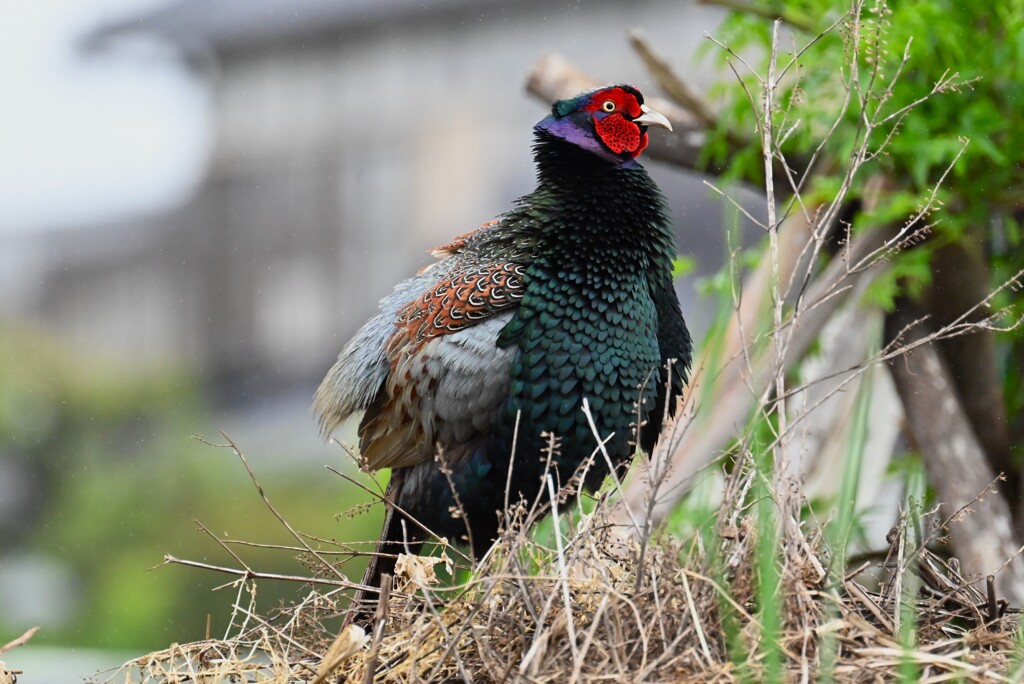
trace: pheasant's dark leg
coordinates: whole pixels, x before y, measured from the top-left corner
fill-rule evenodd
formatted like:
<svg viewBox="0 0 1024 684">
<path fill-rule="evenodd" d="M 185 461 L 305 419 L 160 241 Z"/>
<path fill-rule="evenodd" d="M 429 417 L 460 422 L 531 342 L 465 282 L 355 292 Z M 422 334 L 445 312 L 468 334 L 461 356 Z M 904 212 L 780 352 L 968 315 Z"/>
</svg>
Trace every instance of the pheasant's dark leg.
<svg viewBox="0 0 1024 684">
<path fill-rule="evenodd" d="M 424 533 L 419 526 L 406 520 L 404 516 L 394 508 L 393 502 L 397 500 L 407 474 L 404 469 L 395 469 L 392 473 L 385 495 L 386 515 L 381 536 L 363 577 L 362 584 L 366 588 L 358 591 L 353 598 L 351 605 L 352 609 L 346 620 L 346 624 L 353 622 L 366 625 L 372 621 L 376 607 L 379 587 L 384 574 L 394 574 L 398 554 L 403 553 L 417 554 L 424 543 Z"/>
</svg>

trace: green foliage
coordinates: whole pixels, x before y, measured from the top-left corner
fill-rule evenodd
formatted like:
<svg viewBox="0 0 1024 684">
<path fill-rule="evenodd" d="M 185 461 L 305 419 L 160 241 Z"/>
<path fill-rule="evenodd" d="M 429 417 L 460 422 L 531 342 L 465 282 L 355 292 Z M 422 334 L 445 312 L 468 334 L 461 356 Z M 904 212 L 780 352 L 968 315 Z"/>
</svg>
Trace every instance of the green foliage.
<svg viewBox="0 0 1024 684">
<path fill-rule="evenodd" d="M 726 162 L 732 179 L 763 186 L 764 165 L 758 128 L 763 106 L 759 77 L 767 73 L 773 30 L 767 16 L 783 17 L 777 64 L 779 73 L 787 69 L 778 87 L 771 121 L 777 137 L 785 135 L 781 150 L 797 169 L 815 154 L 814 176 L 803 190 L 804 203 L 830 202 L 847 181 L 846 175 L 862 137 L 867 135 L 867 160 L 851 182 L 849 201 L 863 199 L 868 177 L 885 176 L 891 185 L 870 213 L 856 212 L 854 230 L 871 230 L 884 225 L 901 226 L 916 218 L 916 227 L 928 226 L 929 239 L 897 254 L 864 294 L 865 301 L 892 312 L 898 297 L 918 298 L 941 276 L 947 289 L 956 288 L 956 273 L 937 274 L 932 267 L 933 251 L 952 242 L 965 240 L 984 252 L 991 291 L 1024 271 L 1024 230 L 1024 45 L 1024 0 L 899 0 L 866 2 L 859 22 L 852 21 L 854 3 L 834 0 L 751 0 L 748 11 L 735 11 L 716 34 L 733 54 L 709 42 L 701 50 L 721 64 L 730 63 L 741 78 L 725 78 L 712 94 L 723 104 L 718 127 L 705 151 L 707 161 Z M 1024 329 L 996 334 L 1007 416 L 1024 415 Z M 1024 300 L 1017 289 L 1005 288 L 992 301 L 990 310 L 1007 311 L 1007 321 L 1024 319 Z M 1014 462 L 1024 468 L 1023 421 L 1014 418 Z M 868 135 L 863 121 L 874 116 L 882 123 Z M 728 281 L 724 273 L 712 284 L 719 292 Z M 814 42 L 798 57 L 795 52 Z"/>
<path fill-rule="evenodd" d="M 884 113 L 895 113 L 928 96 L 936 85 L 955 73 L 957 85 L 945 97 L 932 97 L 876 133 L 875 143 L 880 145 L 898 120 L 901 130 L 890 141 L 879 164 L 896 177 L 908 179 L 908 188 L 922 193 L 930 190 L 962 147 L 964 137 L 972 141 L 954 169 L 956 197 L 965 203 L 958 216 L 987 218 L 993 199 L 1010 200 L 1021 187 L 1021 175 L 1015 164 L 1024 152 L 1024 92 L 1019 86 L 1024 77 L 1024 2 L 1013 0 L 967 3 L 950 0 L 905 1 L 891 3 L 888 8 L 872 3 L 863 17 L 857 49 L 860 86 L 867 95 L 862 103 L 855 98 L 825 152 L 841 161 L 852 150 L 860 116 L 881 106 Z M 848 31 L 831 30 L 797 61 L 796 78 L 787 78 L 782 85 L 780 110 L 776 112 L 776 127 L 800 119 L 802 123 L 787 140 L 784 149 L 791 155 L 808 155 L 829 130 L 844 95 L 849 72 Z M 723 42 L 735 51 L 754 49 L 766 55 L 772 38 L 769 23 L 747 14 L 734 14 L 722 28 Z M 814 32 L 798 32 L 793 43 L 800 45 L 842 17 L 849 5 L 831 0 L 789 0 L 778 3 L 763 3 L 778 11 L 795 11 L 804 16 L 819 17 Z M 729 105 L 714 152 L 724 153 L 724 131 L 751 130 L 751 103 L 735 84 L 724 84 Z M 759 145 L 750 145 L 738 170 L 746 175 L 762 168 Z M 887 85 L 898 72 L 902 72 L 884 103 L 879 85 Z M 743 81 L 751 93 L 758 93 L 757 79 L 748 74 Z M 784 66 L 792 55 L 784 42 L 779 64 Z M 875 62 L 879 67 L 877 75 L 871 71 Z"/>
<path fill-rule="evenodd" d="M 933 281 L 930 266 L 930 251 L 922 249 L 910 250 L 894 261 L 891 266 L 871 281 L 864 294 L 865 302 L 882 307 L 887 313 L 895 309 L 895 296 L 902 291 L 916 297 L 920 295 L 922 290 Z"/>
<path fill-rule="evenodd" d="M 862 118 L 876 112 L 893 117 L 870 135 L 869 150 L 884 152 L 864 165 L 859 178 L 881 171 L 900 184 L 867 222 L 903 221 L 919 209 L 950 167 L 951 171 L 939 192 L 945 210 L 934 232 L 953 239 L 972 231 L 987 233 L 993 229 L 993 218 L 1012 220 L 1024 190 L 1024 0 L 961 2 L 957 0 L 898 0 L 888 4 L 868 3 L 860 27 L 856 49 L 857 77 L 851 78 L 851 30 L 848 24 L 827 32 L 799 58 L 781 83 L 772 125 L 781 132 L 799 121 L 782 146 L 789 159 L 808 159 L 825 138 L 842 108 L 849 83 L 857 85 L 839 124 L 823 146 L 816 181 L 807 198 L 834 196 L 863 129 Z M 718 130 L 707 152 L 710 159 L 728 160 L 733 176 L 761 185 L 763 170 L 760 144 L 753 132 L 760 88 L 757 78 L 716 46 L 705 50 L 733 63 L 743 78 L 743 84 L 727 79 L 716 94 L 726 102 Z M 790 62 L 794 46 L 802 46 L 844 16 L 850 4 L 833 0 L 774 0 L 751 5 L 790 19 L 796 26 L 792 40 L 782 38 L 778 62 L 780 70 Z M 734 13 L 721 28 L 722 41 L 738 54 L 763 56 L 751 64 L 764 75 L 771 41 L 771 23 L 753 13 Z M 1020 251 L 1011 249 L 1013 228 L 993 244 L 997 279 L 1018 272 L 1024 264 Z M 921 260 L 889 278 L 884 293 L 880 284 L 872 295 L 877 301 L 890 302 L 902 284 L 917 292 L 922 284 Z M 737 153 L 730 141 L 745 132 L 752 141 Z M 860 196 L 861 186 L 855 182 L 850 199 Z M 921 259 L 912 249 L 903 259 Z"/>
<path fill-rule="evenodd" d="M 694 271 L 696 267 L 696 261 L 692 257 L 680 255 L 673 260 L 672 275 L 674 279 L 680 278 Z"/>
</svg>

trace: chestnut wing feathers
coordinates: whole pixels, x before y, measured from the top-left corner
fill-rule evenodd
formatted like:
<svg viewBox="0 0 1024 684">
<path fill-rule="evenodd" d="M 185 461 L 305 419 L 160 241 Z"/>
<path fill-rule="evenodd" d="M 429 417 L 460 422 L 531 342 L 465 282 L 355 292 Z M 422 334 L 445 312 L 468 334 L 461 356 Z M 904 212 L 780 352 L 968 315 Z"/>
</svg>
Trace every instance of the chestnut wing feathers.
<svg viewBox="0 0 1024 684">
<path fill-rule="evenodd" d="M 514 350 L 497 347 L 497 336 L 512 316 L 522 296 L 526 265 L 506 262 L 494 264 L 468 247 L 476 233 L 443 248 L 445 258 L 398 285 L 380 304 L 380 311 L 355 334 L 316 393 L 316 406 L 324 432 L 330 433 L 354 412 L 366 411 L 358 429 L 364 469 L 404 467 L 432 459 L 437 448 L 451 448 L 486 433 L 508 392 L 509 372 Z M 487 224 L 477 234 L 493 227 Z"/>
</svg>

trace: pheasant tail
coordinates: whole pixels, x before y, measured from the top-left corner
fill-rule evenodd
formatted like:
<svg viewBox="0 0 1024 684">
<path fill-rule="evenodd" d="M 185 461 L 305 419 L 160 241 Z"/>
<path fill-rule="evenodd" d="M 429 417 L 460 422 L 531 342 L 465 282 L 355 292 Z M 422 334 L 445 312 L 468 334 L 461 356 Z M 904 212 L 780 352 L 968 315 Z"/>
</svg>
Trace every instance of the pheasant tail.
<svg viewBox="0 0 1024 684">
<path fill-rule="evenodd" d="M 408 473 L 403 469 L 394 469 L 385 494 L 386 513 L 381 535 L 374 553 L 371 557 L 362 581 L 362 587 L 354 596 L 351 605 L 356 609 L 349 614 L 348 622 L 367 624 L 374 614 L 378 593 L 383 575 L 388 574 L 394 575 L 399 553 L 418 553 L 424 542 L 424 533 L 417 525 L 409 523 L 401 512 L 397 510 L 394 504 L 398 497 Z"/>
</svg>

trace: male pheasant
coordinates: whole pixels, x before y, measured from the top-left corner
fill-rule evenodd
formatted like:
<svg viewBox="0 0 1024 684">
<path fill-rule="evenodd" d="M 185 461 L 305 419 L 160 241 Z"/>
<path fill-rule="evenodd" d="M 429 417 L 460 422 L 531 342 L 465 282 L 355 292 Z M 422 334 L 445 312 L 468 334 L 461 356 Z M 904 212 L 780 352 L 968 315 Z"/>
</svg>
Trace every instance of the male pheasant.
<svg viewBox="0 0 1024 684">
<path fill-rule="evenodd" d="M 671 128 L 667 119 L 646 106 L 638 89 L 623 85 L 597 89 L 554 104 L 550 115 L 534 126 L 537 189 L 517 201 L 510 212 L 432 252 L 440 260 L 397 286 L 343 350 L 316 393 L 315 407 L 328 434 L 350 415 L 363 410 L 358 432 L 364 470 L 392 469 L 386 497 L 390 505 L 378 547 L 363 584 L 378 587 L 381 575 L 394 569 L 395 555 L 406 548 L 419 549 L 427 535 L 422 528 L 449 539 L 468 541 L 479 558 L 496 539 L 503 502 L 537 497 L 546 467 L 564 484 L 596 450 L 597 442 L 582 408 L 587 398 L 596 427 L 614 464 L 627 464 L 638 445 L 649 452 L 684 386 L 691 358 L 691 342 L 672 283 L 673 237 L 662 194 L 636 159 L 648 144 L 647 126 Z M 601 456 L 588 467 L 584 484 L 594 489 L 609 472 Z M 544 464 L 550 434 L 559 438 L 553 460 Z"/>
</svg>

